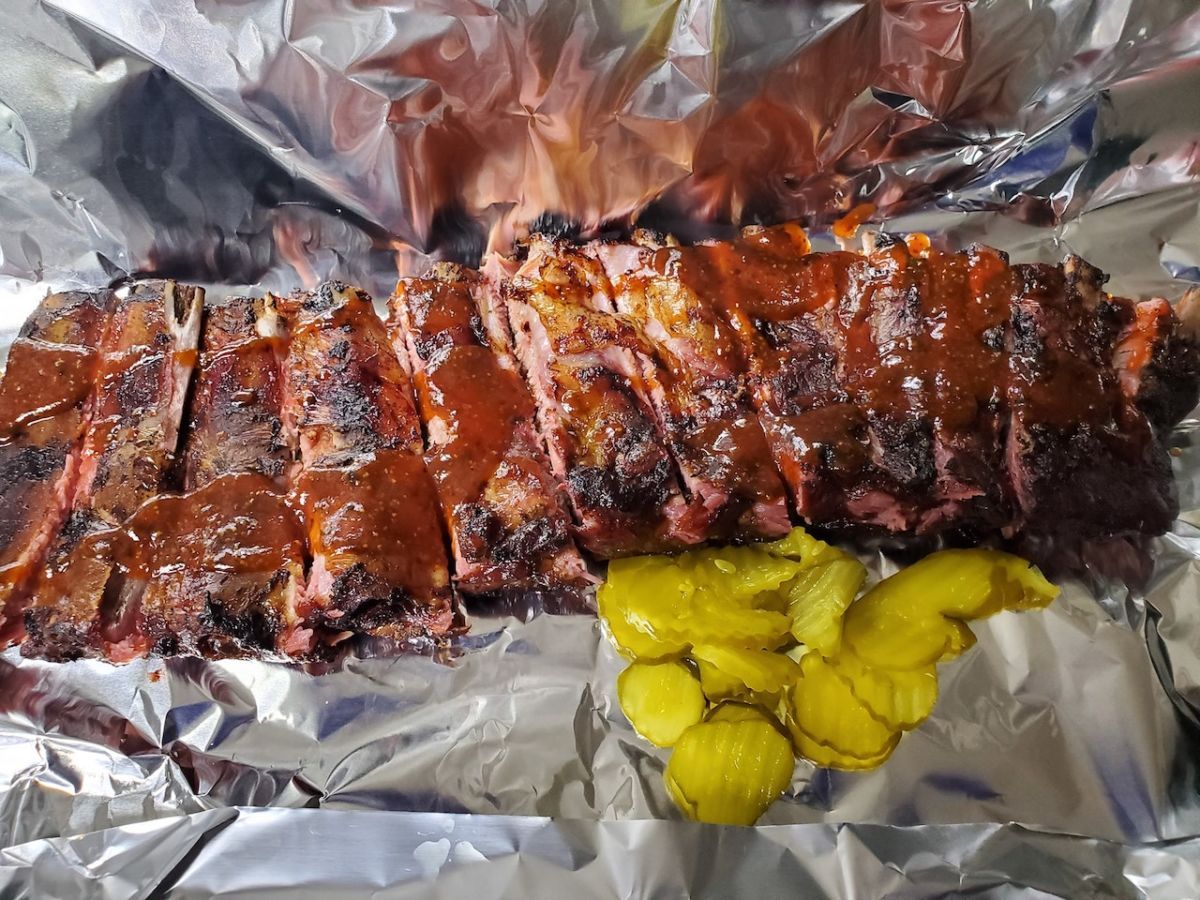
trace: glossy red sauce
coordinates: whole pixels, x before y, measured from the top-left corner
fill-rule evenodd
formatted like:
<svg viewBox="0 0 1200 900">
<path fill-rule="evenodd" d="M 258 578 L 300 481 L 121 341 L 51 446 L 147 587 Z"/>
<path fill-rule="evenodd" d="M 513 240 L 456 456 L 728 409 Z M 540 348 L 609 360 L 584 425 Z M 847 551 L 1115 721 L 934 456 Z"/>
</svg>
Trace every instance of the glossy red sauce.
<svg viewBox="0 0 1200 900">
<path fill-rule="evenodd" d="M 1036 334 L 1036 345 L 1025 351 L 1018 343 L 1010 355 L 1010 373 L 1007 397 L 1014 414 L 1024 421 L 1054 428 L 1104 427 L 1111 424 L 1122 408 L 1118 378 L 1111 365 L 1118 324 L 1114 319 L 1105 332 L 1095 311 L 1083 308 L 1065 286 L 1065 278 L 1061 268 L 1048 266 L 1026 266 L 1016 315 L 1027 317 L 1027 329 Z"/>
<path fill-rule="evenodd" d="M 308 469 L 297 478 L 294 490 L 308 522 L 310 546 L 314 556 L 323 556 L 327 570 L 336 577 L 359 565 L 381 585 L 403 591 L 417 600 L 427 600 L 448 590 L 449 578 L 434 487 L 421 458 L 404 451 L 380 451 L 374 459 L 355 468 Z"/>
<path fill-rule="evenodd" d="M 1140 388 L 1144 372 L 1153 360 L 1155 348 L 1160 345 L 1165 335 L 1176 321 L 1169 302 L 1159 299 L 1137 303 L 1134 307 L 1135 313 L 1134 320 L 1124 331 L 1117 349 L 1117 357 L 1120 362 L 1119 373 L 1122 390 L 1126 397 L 1135 399 Z"/>
<path fill-rule="evenodd" d="M 272 481 L 254 473 L 222 477 L 187 495 L 160 495 L 141 506 L 120 528 L 108 528 L 88 534 L 54 564 L 51 580 L 40 590 L 40 604 L 51 607 L 55 618 L 95 632 L 92 637 L 109 657 L 121 659 L 146 653 L 165 630 L 196 627 L 205 603 L 239 602 L 238 593 L 270 594 L 270 583 L 281 570 L 301 574 L 304 556 L 304 531 L 298 515 Z M 147 616 L 153 617 L 152 627 L 147 627 Z M 253 592 L 248 580 L 259 585 Z"/>
<path fill-rule="evenodd" d="M 50 421 L 67 411 L 81 411 L 89 398 L 96 375 L 97 353 L 93 350 L 77 346 L 44 344 L 19 339 L 10 348 L 7 365 L 0 388 L 0 443 L 36 438 L 53 439 L 60 425 L 68 426 L 56 437 L 66 441 L 76 441 L 79 415 L 72 416 L 70 424 Z M 31 430 L 42 433 L 30 435 Z"/>
<path fill-rule="evenodd" d="M 869 203 L 860 203 L 832 224 L 831 232 L 837 237 L 846 240 L 853 238 L 860 227 L 876 213 L 876 205 Z"/>
<path fill-rule="evenodd" d="M 933 478 L 935 436 L 959 435 L 979 429 L 991 443 L 983 454 L 996 453 L 997 407 L 1008 379 L 1004 341 L 1016 287 L 1012 270 L 995 251 L 914 256 L 906 244 L 896 243 L 867 255 L 848 253 L 802 254 L 808 243 L 791 228 L 765 229 L 729 243 L 698 247 L 683 256 L 693 282 L 717 285 L 716 304 L 737 332 L 759 386 L 756 399 L 783 474 L 797 495 L 801 512 L 810 518 L 837 517 L 844 490 L 821 487 L 827 478 L 850 490 L 877 489 L 893 494 L 903 486 L 894 479 Z M 874 429 L 901 430 L 916 469 L 884 462 Z M 938 503 L 936 491 L 911 494 L 912 502 Z M 834 505 L 821 504 L 822 489 Z"/>
<path fill-rule="evenodd" d="M 533 401 L 516 373 L 499 365 L 494 354 L 484 347 L 458 347 L 448 353 L 435 365 L 426 370 L 431 404 L 437 404 L 433 413 L 442 417 L 448 431 L 448 439 L 431 458 L 431 466 L 445 502 L 452 508 L 458 504 L 476 500 L 512 447 L 514 430 L 521 424 L 531 422 L 534 415 Z"/>
<path fill-rule="evenodd" d="M 142 506 L 124 527 L 125 536 L 115 557 L 126 573 L 140 579 L 168 578 L 178 572 L 207 572 L 236 575 L 256 573 L 269 574 L 304 558 L 304 532 L 297 512 L 288 505 L 286 497 L 272 480 L 254 472 L 222 476 L 197 490 L 183 495 L 161 496 Z"/>
<path fill-rule="evenodd" d="M 196 365 L 199 354 L 197 349 L 193 348 L 180 350 L 173 353 L 172 357 L 174 362 L 178 365 L 188 367 L 192 367 Z"/>
</svg>

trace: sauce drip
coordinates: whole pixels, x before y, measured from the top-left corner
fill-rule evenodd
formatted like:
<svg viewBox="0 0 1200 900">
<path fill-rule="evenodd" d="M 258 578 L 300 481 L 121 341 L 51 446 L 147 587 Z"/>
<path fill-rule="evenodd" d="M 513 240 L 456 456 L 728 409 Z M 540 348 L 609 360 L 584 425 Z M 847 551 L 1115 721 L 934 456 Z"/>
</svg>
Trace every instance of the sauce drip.
<svg viewBox="0 0 1200 900">
<path fill-rule="evenodd" d="M 476 593 L 521 589 L 545 574 L 555 584 L 575 581 L 582 566 L 571 544 L 565 513 L 556 497 L 534 427 L 535 405 L 505 345 L 493 347 L 473 292 L 479 286 L 452 271 L 439 280 L 417 279 L 402 282 L 392 303 L 393 315 L 390 325 L 395 345 L 406 344 L 416 358 L 414 382 L 428 434 L 426 458 L 452 538 L 457 564 L 456 580 L 461 590 Z"/>
</svg>

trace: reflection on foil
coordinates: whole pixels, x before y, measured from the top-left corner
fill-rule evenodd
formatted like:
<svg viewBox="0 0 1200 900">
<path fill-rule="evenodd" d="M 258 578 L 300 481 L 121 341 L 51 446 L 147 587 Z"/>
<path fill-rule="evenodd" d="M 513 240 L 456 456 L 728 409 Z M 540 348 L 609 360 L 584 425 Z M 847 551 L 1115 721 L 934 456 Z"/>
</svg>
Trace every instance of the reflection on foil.
<svg viewBox="0 0 1200 900">
<path fill-rule="evenodd" d="M 534 817 L 479 817 L 426 813 L 370 813 L 225 809 L 75 837 L 37 841 L 0 851 L 0 886 L 7 896 L 27 896 L 86 877 L 93 896 L 242 896 L 328 900 L 366 896 L 523 898 L 528 897 L 801 897 L 817 900 L 848 897 L 940 898 L 969 896 L 1062 898 L 1121 897 L 1192 898 L 1200 891 L 1200 841 L 1132 848 L 1099 840 L 1066 837 L 1013 825 L 969 825 L 948 827 L 798 826 L 787 828 L 724 828 L 672 822 L 566 822 Z M 313 873 L 315 860 L 327 861 L 308 885 L 298 884 L 297 873 Z"/>
<path fill-rule="evenodd" d="M 1131 4 L 1044 0 L 1023 4 L 945 0 L 504 3 L 290 0 L 10 0 L 0 13 L 0 346 L 46 289 L 155 273 L 203 282 L 215 296 L 345 279 L 386 297 L 396 277 L 440 257 L 473 263 L 535 221 L 588 233 L 618 234 L 635 222 L 699 239 L 747 222 L 799 217 L 813 226 L 816 247 L 834 246 L 824 227 L 849 207 L 871 201 L 885 229 L 923 231 L 949 247 L 983 240 L 1026 262 L 1077 252 L 1111 272 L 1117 293 L 1175 297 L 1200 276 L 1200 15 L 1189 0 Z M 1200 755 L 1200 423 L 1188 422 L 1175 436 L 1182 517 L 1156 546 L 1157 568 L 1144 592 L 1109 582 L 1073 583 L 1049 613 L 988 621 L 973 652 L 948 669 L 937 711 L 881 771 L 852 774 L 798 768 L 792 788 L 757 829 L 712 829 L 676 821 L 660 782 L 664 756 L 634 736 L 612 696 L 619 663 L 589 616 L 537 615 L 543 604 L 480 611 L 450 662 L 418 657 L 351 661 L 323 676 L 279 664 L 184 659 L 52 665 L 3 654 L 0 675 L 0 894 L 46 896 L 73 880 L 112 876 L 128 893 L 206 895 L 219 888 L 280 897 L 298 877 L 321 882 L 321 898 L 410 883 L 458 896 L 507 878 L 495 896 L 688 892 L 921 897 L 973 892 L 1079 896 L 1080 881 L 1115 896 L 1200 896 L 1200 805 L 1194 787 Z M 879 575 L 894 563 L 868 559 Z"/>
</svg>

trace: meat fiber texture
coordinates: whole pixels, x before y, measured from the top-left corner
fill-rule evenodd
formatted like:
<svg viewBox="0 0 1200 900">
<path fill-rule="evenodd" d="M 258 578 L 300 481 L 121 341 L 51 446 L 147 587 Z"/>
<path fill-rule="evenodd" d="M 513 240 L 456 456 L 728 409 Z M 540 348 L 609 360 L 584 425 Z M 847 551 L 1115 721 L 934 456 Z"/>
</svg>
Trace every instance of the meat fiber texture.
<svg viewBox="0 0 1200 900">
<path fill-rule="evenodd" d="M 364 292 L 337 282 L 287 297 L 236 298 L 204 310 L 203 293 L 171 282 L 147 283 L 116 293 L 53 295 L 31 317 L 0 386 L 5 514 L 0 561 L 5 638 L 24 641 L 23 653 L 57 659 L 97 655 L 121 661 L 145 654 L 323 656 L 364 643 L 428 647 L 463 627 L 462 597 L 478 603 L 504 596 L 586 599 L 599 559 L 778 536 L 795 521 L 836 535 L 904 542 L 1005 542 L 1047 562 L 1122 542 L 1133 547 L 1168 528 L 1178 509 L 1165 435 L 1200 395 L 1195 303 L 1124 299 L 1104 292 L 1104 275 L 1075 256 L 1060 265 L 1014 265 L 990 247 L 945 253 L 883 234 L 864 252 L 811 253 L 804 231 L 789 224 L 689 247 L 644 232 L 628 243 L 576 243 L 536 234 L 516 258 L 493 257 L 482 272 L 445 265 L 399 284 L 385 325 Z"/>
</svg>

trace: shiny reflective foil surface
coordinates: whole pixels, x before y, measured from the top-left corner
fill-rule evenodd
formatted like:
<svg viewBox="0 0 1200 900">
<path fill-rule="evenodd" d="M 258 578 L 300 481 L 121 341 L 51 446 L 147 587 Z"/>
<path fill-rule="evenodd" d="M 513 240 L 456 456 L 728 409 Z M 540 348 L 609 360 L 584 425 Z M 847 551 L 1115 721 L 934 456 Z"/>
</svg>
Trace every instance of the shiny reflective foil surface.
<svg viewBox="0 0 1200 900">
<path fill-rule="evenodd" d="M 1200 14 L 1191 0 L 1145 2 L 896 0 L 862 3 L 459 0 L 7 0 L 0 8 L 0 340 L 5 345 L 46 290 L 155 273 L 202 283 L 216 296 L 344 278 L 386 297 L 396 276 L 440 257 L 475 263 L 546 212 L 589 233 L 613 234 L 637 221 L 691 238 L 728 233 L 731 225 L 802 218 L 825 248 L 829 222 L 863 201 L 877 206 L 876 228 L 924 231 L 949 247 L 985 241 L 1026 262 L 1078 252 L 1111 274 L 1114 293 L 1175 298 L 1200 277 Z M 1174 436 L 1182 514 L 1171 534 L 1155 542 L 1155 571 L 1144 590 L 1094 578 L 1072 582 L 1047 613 L 1002 616 L 978 626 L 979 646 L 945 669 L 938 708 L 879 771 L 849 774 L 798 767 L 792 789 L 753 830 L 683 823 L 660 784 L 665 756 L 634 735 L 614 700 L 619 660 L 590 616 L 478 616 L 449 658 L 357 659 L 324 674 L 267 662 L 150 659 L 119 668 L 100 663 L 46 664 L 3 653 L 0 676 L 0 895 L 17 897 L 238 896 L 252 897 L 469 896 L 1141 897 L 1200 897 L 1200 433 L 1190 420 Z M 875 577 L 895 569 L 885 557 L 868 558 Z"/>
</svg>

